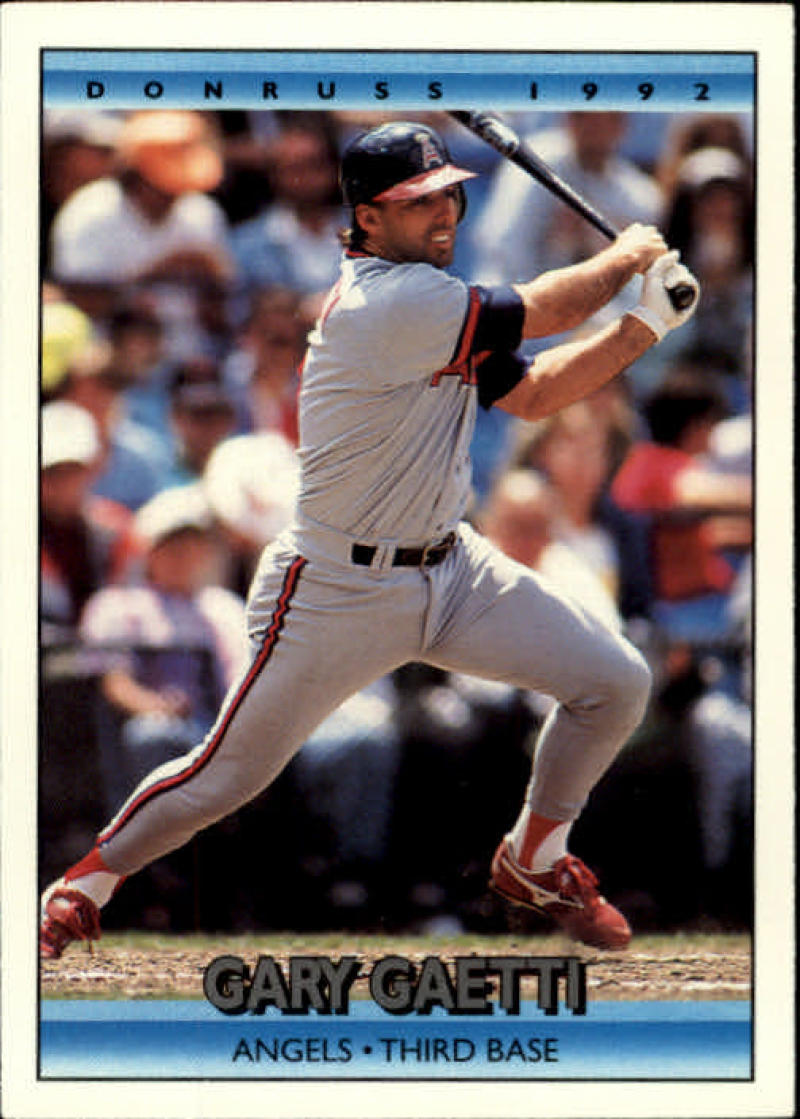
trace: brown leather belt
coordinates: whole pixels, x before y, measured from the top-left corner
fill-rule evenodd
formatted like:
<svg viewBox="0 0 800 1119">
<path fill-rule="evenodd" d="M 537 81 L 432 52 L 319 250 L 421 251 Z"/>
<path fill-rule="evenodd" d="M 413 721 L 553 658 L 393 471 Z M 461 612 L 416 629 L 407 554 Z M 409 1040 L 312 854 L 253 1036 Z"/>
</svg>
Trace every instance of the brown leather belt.
<svg viewBox="0 0 800 1119">
<path fill-rule="evenodd" d="M 457 538 L 455 532 L 451 532 L 443 540 L 418 548 L 397 548 L 394 553 L 391 566 L 396 567 L 401 566 L 405 567 L 434 566 L 442 562 L 455 545 Z M 374 546 L 361 544 L 353 544 L 351 551 L 352 563 L 363 566 L 371 566 L 373 560 L 378 549 Z"/>
</svg>

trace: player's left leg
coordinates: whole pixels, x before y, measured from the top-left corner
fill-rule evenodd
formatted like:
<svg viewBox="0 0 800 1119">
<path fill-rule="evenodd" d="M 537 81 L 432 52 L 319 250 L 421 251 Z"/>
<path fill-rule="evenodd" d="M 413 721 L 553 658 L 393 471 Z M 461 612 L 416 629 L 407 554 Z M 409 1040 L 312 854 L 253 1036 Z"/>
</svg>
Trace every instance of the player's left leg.
<svg viewBox="0 0 800 1119">
<path fill-rule="evenodd" d="M 92 851 L 46 891 L 42 900 L 41 949 L 43 956 L 57 959 L 72 940 L 98 938 L 100 910 L 123 879 L 187 842 L 193 835 L 240 808 L 268 786 L 320 723 L 349 696 L 406 661 L 417 659 L 427 597 L 425 583 L 412 572 L 374 574 L 369 570 L 297 555 L 287 542 L 274 543 L 254 584 L 248 610 L 253 656 L 231 688 L 210 731 L 195 749 L 147 774 L 100 834 Z"/>
<path fill-rule="evenodd" d="M 509 898 L 548 911 L 577 938 L 605 947 L 621 947 L 631 936 L 623 917 L 600 899 L 592 873 L 566 851 L 567 834 L 594 786 L 642 718 L 650 689 L 650 673 L 645 661 L 630 643 L 470 530 L 465 530 L 463 543 L 448 571 L 430 573 L 434 603 L 425 660 L 447 669 L 495 679 L 548 695 L 557 700 L 540 733 L 530 782 L 517 823 L 498 849 L 493 868 L 494 885 Z"/>
</svg>

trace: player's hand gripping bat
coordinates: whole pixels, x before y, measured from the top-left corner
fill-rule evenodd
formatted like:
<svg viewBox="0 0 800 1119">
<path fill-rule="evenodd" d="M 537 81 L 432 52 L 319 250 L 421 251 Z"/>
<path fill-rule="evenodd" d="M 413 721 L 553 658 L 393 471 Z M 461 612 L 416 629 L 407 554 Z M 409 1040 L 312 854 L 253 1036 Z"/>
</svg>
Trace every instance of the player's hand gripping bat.
<svg viewBox="0 0 800 1119">
<path fill-rule="evenodd" d="M 484 112 L 462 111 L 453 110 L 448 113 L 502 155 L 538 181 L 590 223 L 610 240 L 615 240 L 620 232 L 529 148 L 509 125 Z M 665 289 L 671 304 L 676 312 L 687 310 L 697 298 L 698 290 L 697 285 L 684 281 L 679 281 L 670 286 L 668 282 Z"/>
</svg>

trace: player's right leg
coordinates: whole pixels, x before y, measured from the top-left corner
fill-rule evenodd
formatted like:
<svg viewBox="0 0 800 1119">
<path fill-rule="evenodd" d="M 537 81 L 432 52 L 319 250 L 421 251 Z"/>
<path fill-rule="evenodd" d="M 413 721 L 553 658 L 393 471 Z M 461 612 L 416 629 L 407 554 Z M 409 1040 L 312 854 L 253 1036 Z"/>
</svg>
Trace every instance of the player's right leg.
<svg viewBox="0 0 800 1119">
<path fill-rule="evenodd" d="M 573 937 L 598 947 L 624 947 L 631 935 L 624 917 L 600 896 L 594 874 L 566 849 L 568 834 L 594 787 L 643 716 L 649 693 L 650 671 L 640 654 L 630 643 L 530 571 L 511 560 L 472 531 L 463 530 L 464 547 L 454 555 L 451 569 L 431 572 L 431 580 L 443 583 L 431 629 L 432 641 L 424 659 L 445 669 L 497 679 L 552 697 L 555 702 L 539 734 L 530 782 L 517 820 L 497 850 L 492 867 L 492 885 L 509 900 L 550 914 Z"/>
<path fill-rule="evenodd" d="M 109 900 L 122 879 L 187 842 L 197 832 L 229 814 L 266 788 L 316 727 L 345 698 L 418 653 L 426 597 L 424 583 L 410 578 L 376 581 L 369 572 L 319 565 L 286 551 L 277 550 L 263 569 L 248 609 L 255 655 L 225 699 L 216 722 L 203 742 L 185 756 L 160 766 L 141 782 L 100 835 L 93 850 L 46 891 L 42 901 L 41 953 L 56 959 L 72 939 L 96 939 L 99 933 L 98 909 Z"/>
</svg>

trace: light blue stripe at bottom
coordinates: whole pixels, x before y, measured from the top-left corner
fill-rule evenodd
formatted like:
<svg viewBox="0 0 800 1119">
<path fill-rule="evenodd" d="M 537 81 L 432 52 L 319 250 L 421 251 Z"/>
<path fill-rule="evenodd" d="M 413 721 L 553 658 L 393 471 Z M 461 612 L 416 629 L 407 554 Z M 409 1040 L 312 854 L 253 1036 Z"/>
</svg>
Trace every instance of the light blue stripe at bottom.
<svg viewBox="0 0 800 1119">
<path fill-rule="evenodd" d="M 41 1010 L 40 1073 L 42 1079 L 238 1079 L 321 1080 L 325 1079 L 548 1080 L 746 1080 L 751 1078 L 751 1029 L 749 1002 L 590 1003 L 585 1017 L 565 1011 L 547 1017 L 533 1004 L 523 1002 L 520 1015 L 451 1016 L 441 1013 L 396 1017 L 370 1002 L 353 1002 L 346 1016 L 222 1015 L 206 1002 L 123 1002 L 43 1001 Z"/>
</svg>

